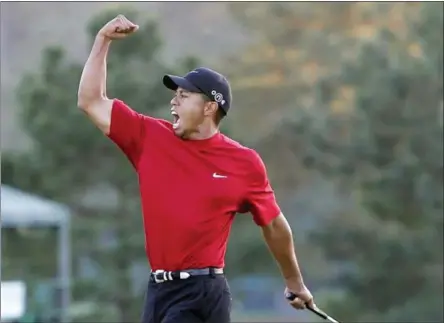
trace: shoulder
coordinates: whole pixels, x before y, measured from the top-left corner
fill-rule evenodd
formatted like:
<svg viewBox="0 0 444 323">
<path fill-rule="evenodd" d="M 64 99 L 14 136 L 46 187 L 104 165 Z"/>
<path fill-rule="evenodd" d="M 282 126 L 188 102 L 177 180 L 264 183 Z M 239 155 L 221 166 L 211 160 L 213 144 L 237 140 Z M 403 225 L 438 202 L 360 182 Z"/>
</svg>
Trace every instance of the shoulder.
<svg viewBox="0 0 444 323">
<path fill-rule="evenodd" d="M 230 154 L 233 158 L 237 158 L 243 161 L 244 168 L 245 172 L 251 179 L 255 179 L 259 180 L 263 178 L 266 171 L 265 169 L 265 165 L 259 153 L 255 150 L 249 147 L 245 146 L 234 140 L 224 135 L 223 136 L 223 141 L 225 146 L 230 149 Z"/>
<path fill-rule="evenodd" d="M 150 116 L 140 113 L 135 110 L 129 105 L 122 100 L 118 99 L 113 99 L 112 107 L 113 115 L 115 118 L 123 116 L 128 115 L 128 116 L 138 118 L 146 124 L 155 124 L 164 128 L 168 129 L 172 129 L 172 123 L 168 121 L 163 119 Z"/>
<path fill-rule="evenodd" d="M 171 132 L 173 130 L 172 125 L 172 123 L 166 120 L 158 118 L 147 116 L 145 116 L 145 122 L 154 124 L 160 128 L 160 129 L 167 130 Z"/>
<path fill-rule="evenodd" d="M 255 152 L 253 149 L 249 148 L 223 134 L 221 134 L 221 139 L 219 142 L 227 149 L 239 156 L 243 157 L 243 159 L 249 160 L 254 159 L 254 156 Z"/>
<path fill-rule="evenodd" d="M 250 148 L 248 149 L 249 153 L 249 159 L 248 159 L 250 167 L 249 170 L 249 177 L 252 182 L 258 182 L 262 183 L 267 177 L 266 173 L 266 167 L 261 157 L 258 152 L 253 149 Z"/>
</svg>

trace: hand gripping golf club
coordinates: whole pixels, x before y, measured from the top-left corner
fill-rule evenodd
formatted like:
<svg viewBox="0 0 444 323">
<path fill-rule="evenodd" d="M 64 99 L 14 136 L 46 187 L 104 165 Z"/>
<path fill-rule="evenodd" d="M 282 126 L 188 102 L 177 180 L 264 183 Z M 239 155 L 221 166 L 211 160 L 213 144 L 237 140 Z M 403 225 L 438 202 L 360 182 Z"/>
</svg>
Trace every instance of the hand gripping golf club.
<svg viewBox="0 0 444 323">
<path fill-rule="evenodd" d="M 309 310 L 320 317 L 330 322 L 335 323 L 339 323 L 339 322 L 331 317 L 321 310 L 315 306 L 316 307 L 311 307 L 307 306 L 308 311 Z M 286 299 L 292 301 L 298 296 L 293 293 L 289 292 L 285 295 L 286 297 Z"/>
</svg>

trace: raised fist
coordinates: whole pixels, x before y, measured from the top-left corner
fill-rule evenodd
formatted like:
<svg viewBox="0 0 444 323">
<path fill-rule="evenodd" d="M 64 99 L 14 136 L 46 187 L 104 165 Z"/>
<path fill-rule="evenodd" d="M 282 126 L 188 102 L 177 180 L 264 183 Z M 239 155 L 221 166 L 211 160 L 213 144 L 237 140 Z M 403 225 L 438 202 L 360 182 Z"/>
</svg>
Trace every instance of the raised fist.
<svg viewBox="0 0 444 323">
<path fill-rule="evenodd" d="M 129 21 L 126 17 L 122 15 L 118 15 L 118 16 L 110 21 L 105 25 L 101 29 L 98 34 L 107 38 L 112 39 L 119 39 L 124 38 L 131 34 L 135 32 L 139 29 L 139 26 Z"/>
</svg>

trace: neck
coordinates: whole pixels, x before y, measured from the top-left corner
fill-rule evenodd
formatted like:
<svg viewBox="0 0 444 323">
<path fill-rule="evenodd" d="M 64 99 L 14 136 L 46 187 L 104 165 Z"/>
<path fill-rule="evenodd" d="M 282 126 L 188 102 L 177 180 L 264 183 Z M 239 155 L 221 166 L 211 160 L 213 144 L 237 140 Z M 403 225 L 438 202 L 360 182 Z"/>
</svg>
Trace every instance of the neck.
<svg viewBox="0 0 444 323">
<path fill-rule="evenodd" d="M 218 126 L 217 126 L 212 123 L 213 124 L 203 124 L 198 127 L 196 131 L 192 132 L 188 137 L 189 140 L 203 140 L 208 139 L 212 137 L 219 132 L 219 130 Z"/>
</svg>

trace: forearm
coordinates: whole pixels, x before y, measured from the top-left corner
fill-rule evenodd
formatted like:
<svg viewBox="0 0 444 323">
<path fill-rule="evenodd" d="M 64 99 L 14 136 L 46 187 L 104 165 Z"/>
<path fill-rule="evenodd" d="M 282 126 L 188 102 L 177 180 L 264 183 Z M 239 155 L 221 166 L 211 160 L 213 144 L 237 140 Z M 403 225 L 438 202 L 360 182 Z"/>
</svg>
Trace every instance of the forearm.
<svg viewBox="0 0 444 323">
<path fill-rule="evenodd" d="M 276 260 L 279 266 L 283 276 L 287 280 L 291 280 L 302 284 L 303 280 L 295 252 L 292 233 L 291 229 L 285 217 L 281 214 L 267 226 L 263 228 L 263 236 L 272 254 Z"/>
<path fill-rule="evenodd" d="M 95 40 L 90 54 L 84 67 L 81 77 L 78 93 L 78 102 L 81 107 L 84 105 L 106 97 L 106 61 L 108 50 L 111 42 L 112 41 L 102 36 L 98 35 Z"/>
</svg>

